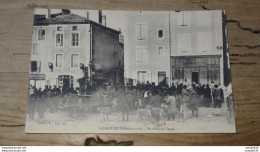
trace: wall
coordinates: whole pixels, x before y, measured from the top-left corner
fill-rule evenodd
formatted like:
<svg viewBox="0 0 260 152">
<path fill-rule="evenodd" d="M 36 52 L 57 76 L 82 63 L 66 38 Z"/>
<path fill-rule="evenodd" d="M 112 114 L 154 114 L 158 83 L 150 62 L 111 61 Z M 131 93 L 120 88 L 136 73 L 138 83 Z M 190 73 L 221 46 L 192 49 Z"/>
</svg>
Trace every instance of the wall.
<svg viewBox="0 0 260 152">
<path fill-rule="evenodd" d="M 158 85 L 158 71 L 166 71 L 166 77 L 169 77 L 170 73 L 170 57 L 169 51 L 170 53 L 169 42 L 169 12 L 165 11 L 166 12 L 159 12 L 155 11 L 155 12 L 136 11 L 134 12 L 128 12 L 125 17 L 126 19 L 125 30 L 126 28 L 125 41 L 125 58 L 126 78 L 130 78 L 135 79 L 134 84 L 136 83 L 137 75 L 137 71 L 146 71 L 151 73 L 151 77 L 150 80 Z M 136 46 L 148 46 L 148 64 L 138 64 L 136 61 Z M 143 40 L 136 40 L 135 31 L 135 27 L 136 23 L 143 23 L 147 24 L 148 31 L 147 32 L 147 38 L 149 39 Z M 164 39 L 158 39 L 157 37 L 157 29 L 164 29 Z M 158 46 L 164 46 L 164 55 L 158 56 L 157 50 Z M 160 18 L 160 22 L 158 22 L 158 18 Z"/>
<path fill-rule="evenodd" d="M 124 53 L 123 52 L 123 48 L 119 43 L 119 32 L 111 30 L 108 30 L 97 25 L 92 25 L 92 37 L 93 43 L 92 41 L 93 47 L 92 46 L 93 52 L 93 57 L 92 55 L 93 63 L 93 73 L 94 71 L 93 79 L 99 79 L 98 83 L 99 81 L 101 84 L 101 79 L 105 78 L 104 82 L 110 82 L 112 85 L 114 82 L 114 70 L 118 70 L 119 60 L 121 63 L 121 72 L 123 69 L 123 62 L 124 64 L 123 57 Z M 121 80 L 123 80 L 123 76 L 121 74 Z"/>
<path fill-rule="evenodd" d="M 83 71 L 79 68 L 71 68 L 71 54 L 79 54 L 79 62 L 78 64 L 82 63 L 86 66 L 88 66 L 90 57 L 90 41 L 89 24 L 80 24 L 74 25 L 61 25 L 63 27 L 63 47 L 56 47 L 56 28 L 60 25 L 38 26 L 33 27 L 35 32 L 42 28 L 46 29 L 46 33 L 45 40 L 38 40 L 38 33 L 34 32 L 33 41 L 37 43 L 37 47 L 39 54 L 31 56 L 31 60 L 37 60 L 41 61 L 41 73 L 46 74 L 46 81 L 37 82 L 37 87 L 44 87 L 44 85 L 56 85 L 57 81 L 58 75 L 72 75 L 74 78 L 73 83 L 75 88 L 79 86 L 77 79 L 83 77 Z M 72 26 L 78 26 L 79 40 L 79 46 L 74 48 L 71 45 L 71 36 Z M 56 54 L 63 54 L 63 67 L 59 68 L 55 67 L 56 58 Z M 48 64 L 49 62 L 53 63 L 53 73 L 49 68 Z"/>
<path fill-rule="evenodd" d="M 171 12 L 170 16 L 171 20 L 171 47 L 172 53 L 171 51 L 171 56 L 179 56 L 200 55 L 221 55 L 220 62 L 220 80 L 222 85 L 223 83 L 223 48 L 222 25 L 222 11 L 194 11 L 192 12 L 183 11 L 179 12 Z"/>
</svg>

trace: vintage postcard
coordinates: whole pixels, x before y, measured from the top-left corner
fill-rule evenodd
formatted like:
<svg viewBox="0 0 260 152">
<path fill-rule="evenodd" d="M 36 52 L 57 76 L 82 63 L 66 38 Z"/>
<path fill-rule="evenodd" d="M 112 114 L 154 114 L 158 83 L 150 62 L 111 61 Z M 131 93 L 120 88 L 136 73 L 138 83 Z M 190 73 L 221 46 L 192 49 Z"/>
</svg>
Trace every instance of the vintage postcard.
<svg viewBox="0 0 260 152">
<path fill-rule="evenodd" d="M 232 133 L 236 133 L 233 102 L 226 26 L 226 11 L 128 11 L 94 10 L 45 9 L 35 9 L 33 28 L 31 56 L 26 123 L 26 133 Z"/>
</svg>

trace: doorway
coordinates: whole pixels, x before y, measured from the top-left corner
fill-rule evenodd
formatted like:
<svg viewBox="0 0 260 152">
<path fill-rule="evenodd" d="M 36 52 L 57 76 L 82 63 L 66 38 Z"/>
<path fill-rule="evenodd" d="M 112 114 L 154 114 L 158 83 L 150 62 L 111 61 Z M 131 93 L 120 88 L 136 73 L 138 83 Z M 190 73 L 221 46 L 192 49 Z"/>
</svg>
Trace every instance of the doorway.
<svg viewBox="0 0 260 152">
<path fill-rule="evenodd" d="M 58 76 L 59 84 L 59 85 L 62 89 L 62 93 L 63 95 L 68 93 L 71 87 L 73 87 L 73 76 L 69 75 L 60 75 Z"/>
<path fill-rule="evenodd" d="M 73 87 L 73 76 L 69 75 L 59 75 L 58 78 L 59 82 L 58 86 L 59 86 L 67 88 Z"/>
<path fill-rule="evenodd" d="M 70 87 L 70 79 L 66 78 L 63 78 L 63 87 L 68 88 Z"/>
<path fill-rule="evenodd" d="M 197 72 L 192 72 L 192 82 L 199 83 L 199 73 Z"/>
<path fill-rule="evenodd" d="M 158 84 L 162 83 L 164 80 L 166 81 L 166 72 L 164 71 L 159 71 L 158 74 Z M 165 83 L 166 83 L 166 82 L 165 82 Z"/>
</svg>

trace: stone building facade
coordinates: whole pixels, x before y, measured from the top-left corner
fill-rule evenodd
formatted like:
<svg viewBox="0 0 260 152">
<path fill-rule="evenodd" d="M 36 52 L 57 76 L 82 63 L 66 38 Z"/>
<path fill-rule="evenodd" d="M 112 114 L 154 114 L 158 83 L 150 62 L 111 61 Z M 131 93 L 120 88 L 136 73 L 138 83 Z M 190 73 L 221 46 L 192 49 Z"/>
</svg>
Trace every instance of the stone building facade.
<svg viewBox="0 0 260 152">
<path fill-rule="evenodd" d="M 170 58 L 169 31 L 169 12 L 157 12 L 135 11 L 131 11 L 126 13 L 126 25 L 125 29 L 128 31 L 125 34 L 125 61 L 126 79 L 131 80 L 134 86 L 138 83 L 146 83 L 147 81 L 151 83 L 155 83 L 156 85 L 164 80 L 169 81 L 170 75 Z"/>
<path fill-rule="evenodd" d="M 125 37 L 125 48 L 127 55 L 125 58 L 126 66 L 126 78 L 133 79 L 133 85 L 148 81 L 157 84 L 166 78 L 166 82 L 170 85 L 173 83 L 183 83 L 185 79 L 190 83 L 194 82 L 204 84 L 213 82 L 223 84 L 223 53 L 224 49 L 223 44 L 223 34 L 222 11 L 177 11 L 165 12 L 136 11 L 134 12 L 128 12 L 126 16 L 126 28 L 128 31 Z"/>
<path fill-rule="evenodd" d="M 103 81 L 108 81 L 111 83 L 119 83 L 119 77 L 125 77 L 114 71 L 123 71 L 124 67 L 123 68 L 124 63 L 122 55 L 123 53 L 123 48 L 119 41 L 119 37 L 120 31 L 109 28 L 99 23 L 94 22 L 86 18 L 72 13 L 68 10 L 62 10 L 62 13 L 51 14 L 49 11 L 48 15 L 35 15 L 34 22 L 32 44 L 31 63 L 30 80 L 30 84 L 42 88 L 46 85 L 51 86 L 58 85 L 56 86 L 79 87 L 79 84 L 77 80 L 84 77 L 86 73 L 89 80 L 90 81 L 96 80 L 101 77 Z M 116 60 L 113 64 L 109 65 L 107 63 L 112 60 Z M 108 75 L 106 73 L 114 73 Z"/>
</svg>

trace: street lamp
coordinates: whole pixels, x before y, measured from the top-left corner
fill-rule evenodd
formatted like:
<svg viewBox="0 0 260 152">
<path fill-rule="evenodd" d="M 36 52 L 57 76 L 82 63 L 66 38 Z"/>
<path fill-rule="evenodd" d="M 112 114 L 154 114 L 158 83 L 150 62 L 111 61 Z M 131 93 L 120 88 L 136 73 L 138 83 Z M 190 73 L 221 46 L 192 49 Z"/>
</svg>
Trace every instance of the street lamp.
<svg viewBox="0 0 260 152">
<path fill-rule="evenodd" d="M 52 73 L 53 71 L 53 63 L 49 62 L 48 63 L 49 69 L 50 69 Z"/>
</svg>

